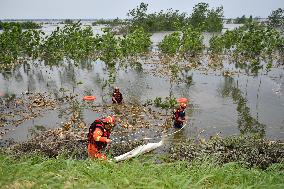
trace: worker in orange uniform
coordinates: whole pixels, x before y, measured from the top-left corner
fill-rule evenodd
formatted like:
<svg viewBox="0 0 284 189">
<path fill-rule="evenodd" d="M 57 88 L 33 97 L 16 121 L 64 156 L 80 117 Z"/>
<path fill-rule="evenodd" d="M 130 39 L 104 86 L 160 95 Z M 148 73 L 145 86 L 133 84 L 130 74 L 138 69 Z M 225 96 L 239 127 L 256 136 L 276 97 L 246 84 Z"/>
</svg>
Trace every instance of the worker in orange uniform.
<svg viewBox="0 0 284 189">
<path fill-rule="evenodd" d="M 123 99 L 123 97 L 121 93 L 122 92 L 120 92 L 118 87 L 115 87 L 112 97 L 112 102 L 117 104 L 121 104 Z"/>
<path fill-rule="evenodd" d="M 114 116 L 107 116 L 106 118 L 98 119 L 95 120 L 91 125 L 89 129 L 88 138 L 88 152 L 89 156 L 93 159 L 97 158 L 107 160 L 107 159 L 106 155 L 101 152 L 106 148 L 107 144 L 111 142 L 111 139 L 109 139 L 110 135 L 112 130 L 115 125 L 115 120 Z"/>
<path fill-rule="evenodd" d="M 185 110 L 187 106 L 187 104 L 185 103 L 180 103 L 180 107 L 173 112 L 174 127 L 177 128 L 182 128 L 182 127 L 186 121 L 185 116 Z"/>
</svg>

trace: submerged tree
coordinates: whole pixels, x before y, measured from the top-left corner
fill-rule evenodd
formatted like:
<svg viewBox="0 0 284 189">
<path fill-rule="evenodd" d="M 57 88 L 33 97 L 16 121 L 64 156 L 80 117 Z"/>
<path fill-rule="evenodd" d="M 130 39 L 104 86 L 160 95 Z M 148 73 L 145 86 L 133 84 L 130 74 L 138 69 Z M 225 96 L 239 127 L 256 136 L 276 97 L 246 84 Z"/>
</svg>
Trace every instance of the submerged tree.
<svg viewBox="0 0 284 189">
<path fill-rule="evenodd" d="M 280 8 L 276 9 L 278 10 L 274 10 L 268 18 L 269 22 L 269 25 L 273 27 L 279 27 L 283 29 L 284 29 L 284 9 Z"/>
<path fill-rule="evenodd" d="M 111 29 L 107 28 L 103 30 L 104 32 L 105 33 L 101 36 L 98 36 L 97 34 L 97 40 L 96 38 L 97 43 L 97 47 L 96 47 L 99 52 L 99 58 L 105 62 L 108 65 L 113 67 L 115 64 L 116 63 L 112 62 L 121 56 L 121 50 L 119 45 L 119 41 L 110 30 Z"/>
<path fill-rule="evenodd" d="M 180 53 L 186 58 L 189 57 L 195 57 L 199 54 L 201 54 L 204 48 L 203 41 L 203 36 L 202 34 L 199 30 L 192 27 L 187 27 L 183 29 L 183 35 L 181 41 Z"/>
<path fill-rule="evenodd" d="M 136 8 L 130 11 L 127 15 L 131 17 L 130 24 L 131 22 L 130 28 L 134 28 L 138 26 L 143 28 L 146 31 L 154 32 L 155 31 L 169 31 L 178 30 L 182 28 L 187 25 L 191 25 L 195 28 L 200 28 L 203 30 L 201 31 L 217 32 L 221 31 L 223 26 L 223 7 L 218 7 L 215 9 L 209 9 L 209 5 L 205 3 L 200 3 L 196 5 L 193 9 L 192 15 L 189 18 L 186 13 L 179 13 L 179 10 L 167 9 L 166 11 L 160 10 L 162 11 L 149 14 L 146 13 L 148 9 L 148 4 L 142 3 Z"/>
<path fill-rule="evenodd" d="M 130 10 L 127 14 L 128 16 L 132 16 L 132 21 L 131 19 L 132 25 L 133 27 L 142 26 L 145 30 L 146 26 L 145 28 L 147 14 L 146 13 L 148 8 L 148 4 L 146 4 L 142 2 L 139 6 L 135 7 L 137 8 L 135 9 Z"/>
<path fill-rule="evenodd" d="M 223 7 L 221 6 L 222 7 L 218 7 L 215 9 L 208 10 L 207 14 L 206 25 L 206 31 L 210 32 L 214 32 L 221 31 L 223 27 Z"/>
<path fill-rule="evenodd" d="M 201 28 L 202 31 L 216 32 L 220 32 L 222 30 L 223 26 L 223 7 L 218 7 L 215 9 L 209 9 L 209 4 L 205 3 L 198 3 L 198 4 L 194 6 L 193 11 L 190 18 L 190 22 L 189 24 L 193 26 L 195 28 Z"/>
<path fill-rule="evenodd" d="M 158 46 L 162 53 L 172 56 L 178 53 L 179 49 L 181 45 L 181 34 L 178 32 L 174 32 L 164 37 L 164 39 L 160 42 Z"/>
<path fill-rule="evenodd" d="M 244 14 L 242 17 L 237 17 L 234 21 L 235 24 L 244 24 L 249 23 L 253 21 L 252 15 L 249 15 L 251 16 L 247 18 Z"/>
<path fill-rule="evenodd" d="M 139 27 L 132 32 L 125 36 L 121 41 L 121 47 L 123 55 L 127 57 L 128 56 L 133 56 L 148 52 L 150 45 L 151 45 L 150 34 L 145 32 L 143 28 Z"/>
</svg>

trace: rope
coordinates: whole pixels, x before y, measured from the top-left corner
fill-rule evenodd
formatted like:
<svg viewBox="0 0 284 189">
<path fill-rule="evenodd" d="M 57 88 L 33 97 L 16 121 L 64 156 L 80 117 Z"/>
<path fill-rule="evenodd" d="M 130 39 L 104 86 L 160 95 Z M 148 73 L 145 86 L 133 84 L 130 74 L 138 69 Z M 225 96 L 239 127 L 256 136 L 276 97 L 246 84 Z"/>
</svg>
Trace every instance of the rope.
<svg viewBox="0 0 284 189">
<path fill-rule="evenodd" d="M 130 134 L 126 136 L 122 136 L 114 138 L 112 139 L 115 140 L 127 137 L 136 135 L 142 133 L 144 133 L 143 129 L 142 131 L 139 131 L 135 133 Z"/>
<path fill-rule="evenodd" d="M 134 157 L 140 154 L 140 153 L 144 153 L 141 151 L 147 152 L 148 150 L 152 150 L 162 145 L 163 145 L 164 136 L 165 137 L 167 137 L 179 132 L 187 125 L 185 123 L 180 129 L 172 133 L 165 135 L 164 134 L 161 138 L 163 139 L 158 143 L 150 143 L 146 144 L 146 146 L 145 145 L 137 147 L 138 148 L 135 148 L 129 152 L 126 153 L 119 156 L 115 157 L 116 161 L 120 161 L 128 159 L 132 157 Z M 143 147 L 146 147 L 149 144 L 158 145 L 154 147 L 152 145 L 152 148 L 145 150 Z M 134 151 L 138 149 L 141 148 L 139 151 Z M 146 138 L 149 139 L 155 139 L 153 138 Z M 120 157 L 121 157 L 121 159 L 116 159 Z M 122 157 L 125 156 L 127 157 Z M 160 138 L 159 136 L 158 138 Z"/>
<path fill-rule="evenodd" d="M 187 124 L 185 123 L 180 129 L 173 132 L 169 134 L 164 135 L 153 138 L 150 138 L 146 137 L 142 139 L 146 140 L 149 140 L 161 138 L 166 137 L 168 137 L 181 131 Z M 140 131 L 126 136 L 124 136 L 113 138 L 113 140 L 115 140 L 131 136 L 141 133 L 144 133 L 144 131 L 140 132 Z M 137 137 L 136 139 L 130 140 L 124 141 L 126 140 L 121 141 L 111 142 L 116 144 L 130 142 L 134 141 L 138 141 Z M 159 131 L 155 131 L 156 133 Z"/>
<path fill-rule="evenodd" d="M 177 133 L 181 131 L 187 124 L 185 123 L 180 129 L 172 133 L 160 136 L 161 137 L 151 138 L 144 138 L 144 140 L 149 140 L 158 138 L 167 137 Z"/>
</svg>

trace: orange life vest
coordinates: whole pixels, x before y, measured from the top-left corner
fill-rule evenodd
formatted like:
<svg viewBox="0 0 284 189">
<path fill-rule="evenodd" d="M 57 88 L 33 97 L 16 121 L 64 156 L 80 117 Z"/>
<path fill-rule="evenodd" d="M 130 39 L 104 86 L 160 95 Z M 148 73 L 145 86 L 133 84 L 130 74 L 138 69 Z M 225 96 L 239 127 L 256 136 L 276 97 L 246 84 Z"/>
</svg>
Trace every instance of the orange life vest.
<svg viewBox="0 0 284 189">
<path fill-rule="evenodd" d="M 98 128 L 103 132 L 102 137 L 106 137 L 109 138 L 110 136 L 110 132 L 105 129 L 104 126 L 103 122 L 99 119 L 96 119 L 91 125 L 89 128 L 88 137 L 88 143 L 95 144 L 99 151 L 100 150 L 104 149 L 107 145 L 107 144 L 103 142 L 97 141 L 93 138 L 93 133 L 97 127 Z"/>
</svg>

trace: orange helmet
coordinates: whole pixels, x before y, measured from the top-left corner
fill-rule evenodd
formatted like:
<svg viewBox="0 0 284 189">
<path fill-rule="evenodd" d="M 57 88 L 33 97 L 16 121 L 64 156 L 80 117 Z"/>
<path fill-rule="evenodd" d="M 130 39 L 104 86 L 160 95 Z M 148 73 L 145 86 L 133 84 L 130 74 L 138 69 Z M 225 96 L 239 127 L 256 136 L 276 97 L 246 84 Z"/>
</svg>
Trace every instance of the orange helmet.
<svg viewBox="0 0 284 189">
<path fill-rule="evenodd" d="M 180 105 L 182 108 L 186 108 L 187 106 L 187 104 L 185 103 L 180 103 Z"/>
<path fill-rule="evenodd" d="M 114 125 L 115 123 L 115 117 L 113 116 L 107 116 L 106 119 L 105 117 L 103 121 L 106 123 Z"/>
</svg>

